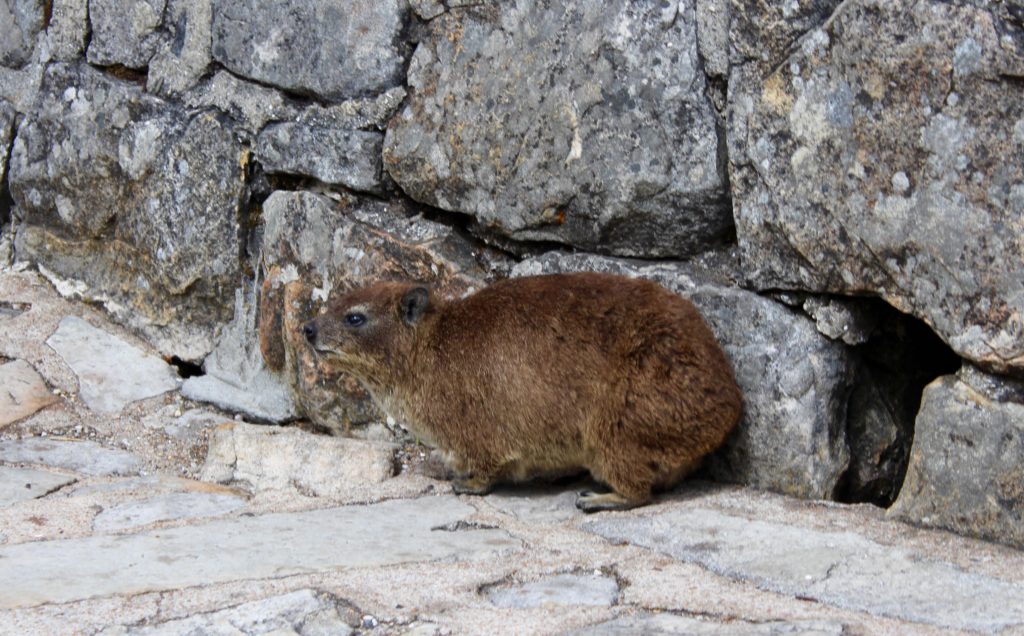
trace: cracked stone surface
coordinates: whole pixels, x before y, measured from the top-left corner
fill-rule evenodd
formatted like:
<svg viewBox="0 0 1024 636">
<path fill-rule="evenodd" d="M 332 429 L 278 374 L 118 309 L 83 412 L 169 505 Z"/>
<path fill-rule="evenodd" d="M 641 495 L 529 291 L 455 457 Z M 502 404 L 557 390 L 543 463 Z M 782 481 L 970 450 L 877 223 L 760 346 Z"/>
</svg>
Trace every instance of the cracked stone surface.
<svg viewBox="0 0 1024 636">
<path fill-rule="evenodd" d="M 4 507 L 17 502 L 42 497 L 57 489 L 74 482 L 76 478 L 65 475 L 44 470 L 0 466 L 0 507 Z"/>
<path fill-rule="evenodd" d="M 273 513 L 127 535 L 101 536 L 0 547 L 0 572 L 4 580 L 18 580 L 18 586 L 0 591 L 0 608 L 7 609 L 49 603 L 61 603 L 115 594 L 134 594 L 230 581 L 346 568 L 377 567 L 391 564 L 459 558 L 470 559 L 495 552 L 521 549 L 521 544 L 502 530 L 470 530 L 451 532 L 436 529 L 467 517 L 475 509 L 451 496 L 290 513 Z M 115 576 L 121 570 L 131 570 L 131 577 Z M 73 563 L 74 575 L 69 577 L 68 566 Z"/>
<path fill-rule="evenodd" d="M 673 512 L 637 519 L 600 520 L 587 523 L 584 527 L 608 539 L 634 543 L 704 567 L 719 574 L 748 581 L 764 589 L 825 602 L 837 606 L 946 628 L 993 632 L 1024 623 L 1024 585 L 972 574 L 940 561 L 919 559 L 903 551 L 848 532 L 813 531 L 698 507 L 683 513 Z"/>
<path fill-rule="evenodd" d="M 189 636 L 197 634 L 263 634 L 267 633 L 298 634 L 305 636 L 348 636 L 353 630 L 344 607 L 339 611 L 340 600 L 332 595 L 310 589 L 306 589 L 238 605 L 228 609 L 175 620 L 165 621 L 154 625 L 110 627 L 99 632 L 98 636 Z"/>
</svg>

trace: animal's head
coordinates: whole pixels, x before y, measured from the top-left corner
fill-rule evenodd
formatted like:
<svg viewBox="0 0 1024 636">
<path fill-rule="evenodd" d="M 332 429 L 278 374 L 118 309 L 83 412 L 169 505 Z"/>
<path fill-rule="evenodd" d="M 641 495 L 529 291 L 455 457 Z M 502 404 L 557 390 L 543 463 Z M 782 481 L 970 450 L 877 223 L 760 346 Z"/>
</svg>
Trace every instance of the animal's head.
<svg viewBox="0 0 1024 636">
<path fill-rule="evenodd" d="M 303 335 L 312 348 L 329 364 L 372 383 L 388 382 L 408 361 L 408 356 L 412 350 L 418 328 L 433 309 L 430 291 L 426 287 L 407 283 L 383 282 L 352 291 L 331 300 L 323 314 L 301 326 Z"/>
</svg>

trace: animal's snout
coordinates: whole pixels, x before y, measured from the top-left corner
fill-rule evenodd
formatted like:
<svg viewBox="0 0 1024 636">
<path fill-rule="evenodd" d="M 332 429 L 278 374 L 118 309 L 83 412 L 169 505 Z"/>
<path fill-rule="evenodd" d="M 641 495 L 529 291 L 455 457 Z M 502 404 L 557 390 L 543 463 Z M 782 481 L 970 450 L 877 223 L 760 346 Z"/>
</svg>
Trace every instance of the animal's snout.
<svg viewBox="0 0 1024 636">
<path fill-rule="evenodd" d="M 301 329 L 304 336 L 310 344 L 315 344 L 316 342 L 318 331 L 316 324 L 313 320 L 304 324 Z"/>
</svg>

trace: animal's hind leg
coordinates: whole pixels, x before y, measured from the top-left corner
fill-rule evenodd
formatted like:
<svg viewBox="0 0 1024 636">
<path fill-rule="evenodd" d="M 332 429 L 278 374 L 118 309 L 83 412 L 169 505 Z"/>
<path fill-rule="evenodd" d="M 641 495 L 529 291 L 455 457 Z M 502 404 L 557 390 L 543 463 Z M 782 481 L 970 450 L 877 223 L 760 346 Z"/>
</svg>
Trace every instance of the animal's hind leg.
<svg viewBox="0 0 1024 636">
<path fill-rule="evenodd" d="M 577 508 L 585 512 L 590 513 L 608 510 L 624 510 L 645 504 L 647 500 L 642 500 L 630 499 L 613 491 L 609 493 L 597 493 L 590 491 L 582 491 L 577 497 L 575 504 Z"/>
<path fill-rule="evenodd" d="M 647 467 L 638 471 L 637 468 L 622 460 L 622 455 L 601 458 L 590 470 L 593 476 L 611 487 L 612 492 L 607 493 L 581 492 L 576 499 L 576 507 L 588 513 L 606 510 L 624 510 L 646 504 L 650 499 L 652 486 L 655 480 L 654 473 Z"/>
</svg>

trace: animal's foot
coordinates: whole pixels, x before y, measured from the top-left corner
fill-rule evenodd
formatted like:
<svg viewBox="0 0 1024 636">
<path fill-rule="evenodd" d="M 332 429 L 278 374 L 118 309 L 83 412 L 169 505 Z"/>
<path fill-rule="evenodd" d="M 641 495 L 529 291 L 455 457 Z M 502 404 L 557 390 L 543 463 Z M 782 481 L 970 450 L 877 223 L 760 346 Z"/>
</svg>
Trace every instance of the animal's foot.
<svg viewBox="0 0 1024 636">
<path fill-rule="evenodd" d="M 493 481 L 478 477 L 456 478 L 452 483 L 452 490 L 457 494 L 486 495 L 493 489 Z"/>
<path fill-rule="evenodd" d="M 626 498 L 614 492 L 606 493 L 596 493 L 592 491 L 583 491 L 578 494 L 575 504 L 577 508 L 587 513 L 610 510 L 626 510 L 643 504 L 645 502 L 632 500 Z"/>
</svg>

